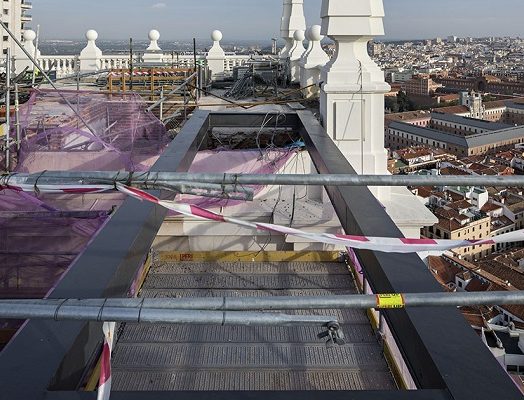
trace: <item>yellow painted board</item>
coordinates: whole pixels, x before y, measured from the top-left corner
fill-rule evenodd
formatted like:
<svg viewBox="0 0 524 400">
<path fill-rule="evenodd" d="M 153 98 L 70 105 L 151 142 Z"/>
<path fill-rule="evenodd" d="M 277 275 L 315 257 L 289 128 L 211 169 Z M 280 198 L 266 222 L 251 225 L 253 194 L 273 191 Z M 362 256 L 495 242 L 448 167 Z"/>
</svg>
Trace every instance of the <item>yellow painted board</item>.
<svg viewBox="0 0 524 400">
<path fill-rule="evenodd" d="M 161 262 L 215 262 L 219 261 L 224 262 L 290 262 L 294 261 L 299 262 L 340 262 L 340 252 L 287 252 L 282 252 L 162 252 L 158 255 Z"/>
</svg>

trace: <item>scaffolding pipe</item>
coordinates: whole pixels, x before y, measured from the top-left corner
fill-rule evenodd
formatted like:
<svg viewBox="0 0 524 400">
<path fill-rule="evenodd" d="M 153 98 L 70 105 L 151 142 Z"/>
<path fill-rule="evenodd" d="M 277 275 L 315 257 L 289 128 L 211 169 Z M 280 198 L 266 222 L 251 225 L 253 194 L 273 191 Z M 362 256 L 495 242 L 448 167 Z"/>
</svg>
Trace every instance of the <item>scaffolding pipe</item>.
<svg viewBox="0 0 524 400">
<path fill-rule="evenodd" d="M 5 104 L 6 115 L 5 130 L 6 149 L 5 154 L 6 158 L 5 163 L 5 167 L 7 171 L 10 171 L 10 157 L 11 159 L 10 150 L 11 143 L 10 132 L 10 100 L 11 72 L 11 55 L 9 46 L 6 50 L 6 81 Z"/>
<path fill-rule="evenodd" d="M 19 93 L 19 84 L 15 83 L 15 116 L 16 138 L 16 145 L 17 151 L 19 151 L 21 147 L 21 136 L 20 115 Z"/>
<path fill-rule="evenodd" d="M 103 185 L 105 190 L 109 191 L 115 188 L 115 184 L 122 181 L 117 178 L 118 173 L 112 177 L 102 178 L 98 178 L 88 177 L 79 179 L 62 177 L 57 178 L 48 176 L 45 173 L 41 174 L 30 175 L 22 174 L 12 174 L 0 175 L 0 187 L 20 188 L 25 191 L 38 192 L 46 192 L 60 190 L 60 188 L 73 188 L 88 185 Z M 185 181 L 178 182 L 174 181 L 164 182 L 156 181 L 140 181 L 134 182 L 126 181 L 125 183 L 130 186 L 145 190 L 153 189 L 166 190 L 183 194 L 216 198 L 223 198 L 233 200 L 252 201 L 254 197 L 254 190 L 249 187 L 243 187 L 239 185 L 226 185 L 202 183 Z"/>
<path fill-rule="evenodd" d="M 135 308 L 115 307 L 108 306 L 106 300 L 101 300 L 85 305 L 77 305 L 64 301 L 49 301 L 44 300 L 31 304 L 2 302 L 0 306 L 0 317 L 7 319 L 38 319 L 60 321 L 78 321 L 101 322 L 109 321 L 113 322 L 142 323 L 192 324 L 190 325 L 209 324 L 223 326 L 313 326 L 323 327 L 331 323 L 338 323 L 337 318 L 329 316 L 306 316 L 271 313 L 247 312 L 203 311 L 205 310 L 190 311 L 171 309 L 157 309 L 143 305 Z"/>
<path fill-rule="evenodd" d="M 215 311 L 277 311 L 296 310 L 371 309 L 438 307 L 524 305 L 524 291 L 509 291 L 507 292 L 471 292 L 449 293 L 412 293 L 408 294 L 325 296 L 320 297 L 306 296 L 244 297 L 246 298 L 230 297 L 196 298 L 156 299 L 90 299 L 80 300 L 76 299 L 60 300 L 0 300 L 0 318 L 9 318 L 10 308 L 14 306 L 27 307 L 37 306 L 53 308 L 61 305 L 81 310 L 82 308 L 91 309 L 103 304 L 103 309 L 124 309 L 138 311 L 143 307 L 156 310 Z"/>
<path fill-rule="evenodd" d="M 181 84 L 171 91 L 166 95 L 162 94 L 160 99 L 148 108 L 147 111 L 150 112 L 156 108 L 158 106 L 162 104 L 171 96 L 175 94 L 181 90 L 183 88 L 188 85 L 189 82 L 197 76 L 196 72 L 189 77 Z"/>
<path fill-rule="evenodd" d="M 223 174 L 201 173 L 142 172 L 128 173 L 113 171 L 102 172 L 98 171 L 86 172 L 48 171 L 32 175 L 26 174 L 13 174 L 11 179 L 34 177 L 44 178 L 90 180 L 115 180 L 121 183 L 131 182 L 135 184 L 145 184 L 157 182 L 168 183 L 173 181 L 180 182 L 205 183 L 223 185 L 267 185 L 290 186 L 304 185 L 308 186 L 383 186 L 390 187 L 397 186 L 401 187 L 412 186 L 467 186 L 524 187 L 524 176 L 421 176 L 411 175 L 407 176 L 399 175 L 347 175 L 343 174 L 335 175 L 309 175 L 293 174 L 271 175 L 249 174 L 237 174 L 227 173 Z"/>
</svg>

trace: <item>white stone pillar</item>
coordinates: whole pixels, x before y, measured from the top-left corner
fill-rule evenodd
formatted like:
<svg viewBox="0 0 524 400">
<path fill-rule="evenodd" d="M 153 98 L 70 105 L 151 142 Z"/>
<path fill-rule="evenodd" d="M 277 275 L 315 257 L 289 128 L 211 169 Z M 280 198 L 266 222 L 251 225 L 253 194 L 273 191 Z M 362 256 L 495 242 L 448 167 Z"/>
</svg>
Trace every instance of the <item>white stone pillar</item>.
<svg viewBox="0 0 524 400">
<path fill-rule="evenodd" d="M 294 43 L 293 47 L 289 53 L 291 83 L 300 83 L 300 62 L 302 58 L 306 51 L 303 43 L 305 38 L 304 30 L 297 30 L 294 34 Z"/>
<path fill-rule="evenodd" d="M 160 35 L 159 31 L 155 30 L 151 30 L 148 35 L 150 42 L 149 46 L 144 54 L 143 58 L 144 62 L 155 63 L 161 63 L 163 58 L 163 53 L 161 49 L 158 44 L 158 40 L 160 39 Z"/>
<path fill-rule="evenodd" d="M 390 91 L 390 86 L 385 82 L 384 74 L 368 54 L 367 45 L 375 36 L 384 35 L 383 19 L 384 11 L 382 0 L 323 0 L 321 13 L 322 21 L 322 34 L 329 36 L 335 42 L 336 50 L 334 57 L 323 69 L 321 75 L 322 84 L 320 106 L 323 123 L 327 132 L 359 174 L 382 175 L 388 174 L 387 165 L 387 152 L 384 147 L 384 94 Z M 373 188 L 372 191 L 386 208 L 389 214 L 405 234 L 414 235 L 421 227 L 436 224 L 436 219 L 407 189 Z"/>
<path fill-rule="evenodd" d="M 283 14 L 281 24 L 281 37 L 285 40 L 286 44 L 279 55 L 283 59 L 289 58 L 289 52 L 290 52 L 294 45 L 294 35 L 295 31 L 300 30 L 305 31 L 306 27 L 303 5 L 304 0 L 283 0 Z"/>
<path fill-rule="evenodd" d="M 321 78 L 323 85 L 321 92 L 321 113 L 326 130 L 341 149 L 358 173 L 367 174 L 387 174 L 387 154 L 384 148 L 384 95 L 391 89 L 385 82 L 383 73 L 369 56 L 367 50 L 367 43 L 375 36 L 384 34 L 382 19 L 384 15 L 382 0 L 361 0 L 357 1 L 337 0 L 323 0 L 322 9 L 322 33 L 335 40 L 336 52 L 333 58 L 322 70 Z"/>
<path fill-rule="evenodd" d="M 300 84 L 302 88 L 305 88 L 312 85 L 317 85 L 320 83 L 320 77 L 322 68 L 330 61 L 329 57 L 323 49 L 321 43 L 324 37 L 321 34 L 321 25 L 314 25 L 306 31 L 306 37 L 309 41 L 309 45 L 308 49 L 304 54 L 300 62 Z M 303 93 L 306 98 L 310 98 L 318 95 L 319 91 L 318 86 L 314 87 L 310 87 L 303 90 Z"/>
<path fill-rule="evenodd" d="M 27 68 L 29 71 L 33 71 L 33 64 L 23 51 L 17 47 L 17 49 L 14 55 L 15 59 L 15 73 L 19 74 Z M 25 30 L 23 36 L 23 46 L 26 51 L 33 57 L 38 61 L 41 55 L 39 50 L 35 53 L 36 48 L 34 44 L 34 40 L 36 39 L 36 33 L 31 30 Z"/>
<path fill-rule="evenodd" d="M 223 37 L 222 33 L 218 30 L 212 31 L 211 38 L 214 43 L 211 49 L 210 49 L 206 58 L 208 67 L 211 73 L 212 80 L 219 75 L 223 75 L 225 71 L 225 53 L 220 44 Z"/>
<path fill-rule="evenodd" d="M 79 56 L 80 66 L 80 72 L 95 72 L 101 69 L 101 62 L 102 52 L 96 45 L 96 41 L 98 37 L 98 33 L 94 30 L 89 30 L 86 34 L 86 38 L 88 41 L 87 45 L 82 51 Z"/>
</svg>

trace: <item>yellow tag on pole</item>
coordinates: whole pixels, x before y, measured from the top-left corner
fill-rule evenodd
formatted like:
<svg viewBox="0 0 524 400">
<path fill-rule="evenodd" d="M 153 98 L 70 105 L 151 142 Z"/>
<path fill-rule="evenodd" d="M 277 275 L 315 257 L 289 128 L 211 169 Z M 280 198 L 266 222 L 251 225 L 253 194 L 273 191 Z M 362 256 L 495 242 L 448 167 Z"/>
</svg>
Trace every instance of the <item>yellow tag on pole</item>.
<svg viewBox="0 0 524 400">
<path fill-rule="evenodd" d="M 377 309 L 400 309 L 405 307 L 404 297 L 400 294 L 383 294 L 381 295 L 377 295 Z"/>
</svg>

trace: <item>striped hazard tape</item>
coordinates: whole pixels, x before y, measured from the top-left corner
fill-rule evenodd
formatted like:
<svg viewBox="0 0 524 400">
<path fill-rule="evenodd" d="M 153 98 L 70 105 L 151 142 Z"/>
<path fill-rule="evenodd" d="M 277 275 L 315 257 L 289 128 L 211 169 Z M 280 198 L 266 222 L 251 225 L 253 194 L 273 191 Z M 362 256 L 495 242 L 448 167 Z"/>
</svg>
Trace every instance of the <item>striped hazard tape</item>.
<svg viewBox="0 0 524 400">
<path fill-rule="evenodd" d="M 321 243 L 347 247 L 362 250 L 369 250 L 390 253 L 413 253 L 451 250 L 458 248 L 485 245 L 494 245 L 500 243 L 511 243 L 524 241 L 524 230 L 509 233 L 492 238 L 476 240 L 450 240 L 416 239 L 372 237 L 310 233 L 296 229 L 272 224 L 249 222 L 229 217 L 191 205 L 180 204 L 172 201 L 164 201 L 144 191 L 121 184 L 117 184 L 117 190 L 139 200 L 154 203 L 180 214 L 206 220 L 224 223 L 229 223 L 261 231 L 266 231 L 289 235 Z"/>
</svg>

